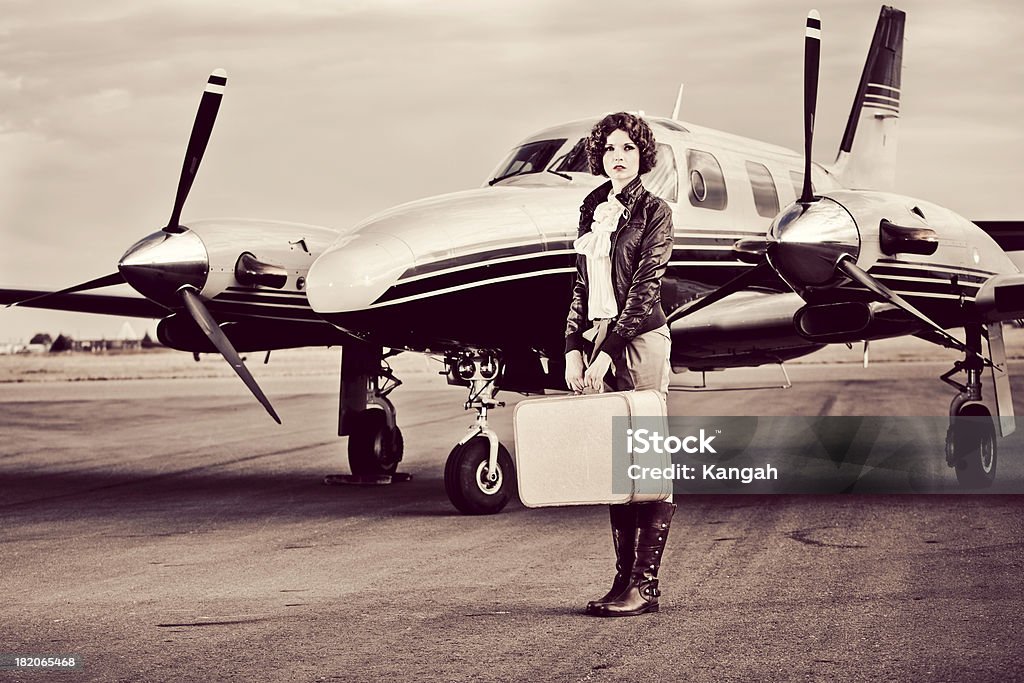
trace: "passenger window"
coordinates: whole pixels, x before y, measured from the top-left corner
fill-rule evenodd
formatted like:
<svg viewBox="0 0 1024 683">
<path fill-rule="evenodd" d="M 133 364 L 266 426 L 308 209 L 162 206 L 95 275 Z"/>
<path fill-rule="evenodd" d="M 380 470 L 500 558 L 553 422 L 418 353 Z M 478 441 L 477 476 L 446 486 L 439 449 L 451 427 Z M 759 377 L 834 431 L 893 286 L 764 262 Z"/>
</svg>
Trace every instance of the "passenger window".
<svg viewBox="0 0 1024 683">
<path fill-rule="evenodd" d="M 678 173 L 674 155 L 670 145 L 658 143 L 656 147 L 656 155 L 657 159 L 655 167 L 643 177 L 644 187 L 653 194 L 667 201 L 674 203 L 678 201 Z"/>
<path fill-rule="evenodd" d="M 757 212 L 761 217 L 774 218 L 779 212 L 779 202 L 776 187 L 769 171 L 763 164 L 747 160 L 746 166 L 752 189 Z"/>
<path fill-rule="evenodd" d="M 687 157 L 690 184 L 689 195 L 690 202 L 693 206 L 718 210 L 726 209 L 728 199 L 724 176 L 720 165 L 716 158 L 709 153 L 697 150 L 688 150 Z"/>
</svg>

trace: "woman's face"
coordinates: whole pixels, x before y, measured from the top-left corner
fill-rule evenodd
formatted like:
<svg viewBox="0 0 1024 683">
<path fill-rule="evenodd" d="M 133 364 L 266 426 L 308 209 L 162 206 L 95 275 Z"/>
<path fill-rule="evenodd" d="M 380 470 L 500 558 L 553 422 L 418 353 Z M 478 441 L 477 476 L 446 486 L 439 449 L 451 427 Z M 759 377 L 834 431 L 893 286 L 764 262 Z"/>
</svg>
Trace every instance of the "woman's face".
<svg viewBox="0 0 1024 683">
<path fill-rule="evenodd" d="M 640 152 L 638 147 L 625 131 L 617 128 L 607 136 L 603 158 L 603 167 L 606 175 L 620 186 L 626 185 L 639 174 Z"/>
</svg>

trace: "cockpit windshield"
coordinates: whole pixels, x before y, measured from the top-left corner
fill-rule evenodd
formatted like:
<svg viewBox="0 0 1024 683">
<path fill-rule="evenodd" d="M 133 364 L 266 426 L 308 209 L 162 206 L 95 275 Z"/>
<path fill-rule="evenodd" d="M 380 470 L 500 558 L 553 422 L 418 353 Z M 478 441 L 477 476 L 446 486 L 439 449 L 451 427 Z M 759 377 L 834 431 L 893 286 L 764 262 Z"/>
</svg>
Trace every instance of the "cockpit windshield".
<svg viewBox="0 0 1024 683">
<path fill-rule="evenodd" d="M 587 151 L 587 145 L 588 137 L 582 137 L 576 144 L 561 160 L 553 170 L 557 172 L 567 173 L 571 172 L 590 173 L 589 157 Z"/>
<path fill-rule="evenodd" d="M 527 143 L 513 150 L 505 160 L 498 166 L 489 183 L 492 185 L 502 180 L 513 176 L 544 172 L 555 154 L 565 142 L 566 138 L 560 138 Z"/>
</svg>

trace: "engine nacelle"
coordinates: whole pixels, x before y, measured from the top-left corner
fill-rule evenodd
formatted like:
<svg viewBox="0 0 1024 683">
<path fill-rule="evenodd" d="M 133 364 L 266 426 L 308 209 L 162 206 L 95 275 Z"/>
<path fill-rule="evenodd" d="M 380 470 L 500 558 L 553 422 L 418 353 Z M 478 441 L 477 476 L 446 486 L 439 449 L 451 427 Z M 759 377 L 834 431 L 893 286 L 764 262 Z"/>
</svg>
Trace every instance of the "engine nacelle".
<svg viewBox="0 0 1024 683">
<path fill-rule="evenodd" d="M 671 363 L 674 370 L 706 370 L 736 367 L 748 367 L 781 362 L 805 355 L 821 348 L 822 344 L 809 341 L 798 333 L 794 324 L 794 315 L 805 302 L 795 293 L 776 293 L 757 291 L 745 291 L 734 294 L 712 306 L 676 321 L 671 328 L 673 342 Z"/>
</svg>

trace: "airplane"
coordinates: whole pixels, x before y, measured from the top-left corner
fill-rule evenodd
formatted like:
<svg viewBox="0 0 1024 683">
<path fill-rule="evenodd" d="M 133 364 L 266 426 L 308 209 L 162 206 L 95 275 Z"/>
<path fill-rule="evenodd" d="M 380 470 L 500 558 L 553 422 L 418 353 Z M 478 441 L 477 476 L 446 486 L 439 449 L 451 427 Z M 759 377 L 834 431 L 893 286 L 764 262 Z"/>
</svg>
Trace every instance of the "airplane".
<svg viewBox="0 0 1024 683">
<path fill-rule="evenodd" d="M 114 273 L 58 291 L 0 289 L 0 304 L 160 319 L 157 336 L 164 345 L 193 354 L 220 352 L 274 420 L 281 420 L 239 354 L 309 346 L 342 346 L 338 435 L 348 437 L 348 460 L 354 478 L 374 480 L 395 475 L 405 443 L 389 394 L 401 384 L 387 362 L 393 354 L 407 351 L 444 356 L 447 382 L 468 388 L 465 408 L 476 412 L 476 421 L 455 445 L 445 462 L 444 483 L 450 502 L 463 514 L 496 514 L 515 493 L 512 457 L 486 420 L 499 391 L 534 393 L 564 389 L 563 329 L 575 272 L 574 241 L 581 199 L 604 180 L 589 173 L 584 140 L 600 116 L 575 120 L 537 132 L 515 145 L 481 187 L 402 204 L 343 230 L 276 221 L 234 219 L 181 221 L 181 213 L 210 138 L 228 77 L 221 69 L 212 73 L 198 107 L 169 222 L 126 249 Z M 809 15 L 805 42 L 804 149 L 801 153 L 667 117 L 645 116 L 657 136 L 658 166 L 643 178 L 647 188 L 670 203 L 676 239 L 661 291 L 673 338 L 672 369 L 705 371 L 783 363 L 830 345 L 914 335 L 964 354 L 942 378 L 958 391 L 950 403 L 945 459 L 964 488 L 990 487 L 997 469 L 996 424 L 1004 437 L 1014 429 L 1001 323 L 1024 316 L 1024 258 L 1018 222 L 974 223 L 936 204 L 891 193 L 899 119 L 905 12 L 883 5 L 835 163 L 811 163 L 821 17 Z M 982 402 L 982 374 L 986 367 L 992 372 L 999 421 Z M 81 293 L 126 282 L 145 298 Z M 964 326 L 964 342 L 946 331 Z"/>
</svg>

